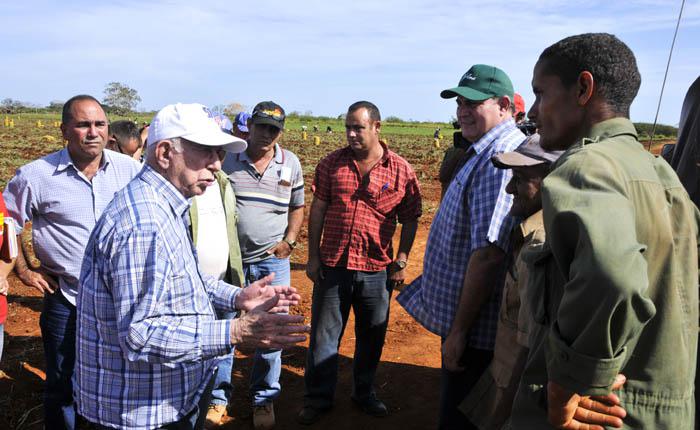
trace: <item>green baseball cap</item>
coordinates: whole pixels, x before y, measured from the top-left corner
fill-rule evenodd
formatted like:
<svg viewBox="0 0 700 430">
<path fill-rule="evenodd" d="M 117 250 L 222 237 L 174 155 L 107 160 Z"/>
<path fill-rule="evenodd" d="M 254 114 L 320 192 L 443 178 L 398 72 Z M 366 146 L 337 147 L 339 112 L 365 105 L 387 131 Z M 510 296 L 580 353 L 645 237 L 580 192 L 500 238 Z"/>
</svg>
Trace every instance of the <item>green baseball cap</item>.
<svg viewBox="0 0 700 430">
<path fill-rule="evenodd" d="M 469 100 L 476 101 L 480 101 L 495 97 L 508 96 L 513 101 L 514 90 L 512 83 L 507 74 L 497 67 L 480 64 L 475 64 L 461 78 L 457 87 L 441 91 L 441 97 L 446 99 L 461 96 Z"/>
</svg>

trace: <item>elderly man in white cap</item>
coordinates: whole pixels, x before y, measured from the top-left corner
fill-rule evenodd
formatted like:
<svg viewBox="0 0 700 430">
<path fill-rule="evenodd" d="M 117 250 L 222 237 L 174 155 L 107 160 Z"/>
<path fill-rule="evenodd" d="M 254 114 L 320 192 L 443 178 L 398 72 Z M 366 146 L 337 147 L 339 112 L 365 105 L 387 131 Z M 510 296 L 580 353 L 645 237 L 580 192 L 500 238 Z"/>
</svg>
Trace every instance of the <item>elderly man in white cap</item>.
<svg viewBox="0 0 700 430">
<path fill-rule="evenodd" d="M 75 381 L 79 414 L 99 428 L 151 429 L 156 428 L 194 429 L 203 427 L 213 375 L 219 357 L 228 353 L 235 344 L 254 347 L 283 348 L 303 341 L 308 327 L 303 325 L 303 317 L 275 313 L 298 303 L 299 296 L 292 287 L 270 285 L 272 275 L 242 289 L 200 273 L 188 227 L 189 198 L 203 193 L 207 187 L 215 184 L 215 173 L 220 169 L 224 151 L 241 153 L 246 147 L 245 142 L 221 131 L 209 109 L 199 104 L 176 104 L 167 106 L 156 115 L 149 129 L 146 167 L 111 202 L 94 228 L 86 249 L 81 272 L 77 312 L 77 355 Z M 242 317 L 232 320 L 216 320 L 214 308 L 224 311 L 238 309 L 247 311 Z"/>
</svg>

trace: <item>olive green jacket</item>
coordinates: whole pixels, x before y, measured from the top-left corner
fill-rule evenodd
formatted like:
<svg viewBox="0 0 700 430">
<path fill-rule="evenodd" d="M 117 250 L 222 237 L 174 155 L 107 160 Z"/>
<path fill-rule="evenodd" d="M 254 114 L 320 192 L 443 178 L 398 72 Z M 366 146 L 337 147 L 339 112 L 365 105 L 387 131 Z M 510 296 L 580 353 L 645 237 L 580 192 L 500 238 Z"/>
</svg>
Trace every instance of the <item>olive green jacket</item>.
<svg viewBox="0 0 700 430">
<path fill-rule="evenodd" d="M 541 287 L 525 298 L 536 322 L 526 368 L 514 404 L 511 427 L 519 429 L 546 428 L 546 384 L 549 379 L 581 395 L 602 395 L 609 392 L 617 373 L 625 374 L 628 380 L 618 393 L 626 412 L 625 429 L 692 429 L 694 414 L 693 380 L 695 375 L 698 329 L 698 228 L 700 216 L 672 169 L 664 160 L 645 151 L 638 141 L 633 123 L 623 117 L 595 124 L 588 137 L 573 145 L 556 163 L 553 170 L 545 180 L 542 192 L 546 242 L 539 248 L 523 250 L 522 256 L 531 266 L 529 284 Z"/>
<path fill-rule="evenodd" d="M 228 178 L 222 171 L 218 171 L 215 175 L 221 193 L 226 220 L 227 234 L 229 245 L 229 262 L 227 272 L 224 281 L 241 288 L 245 285 L 239 240 L 237 230 L 237 225 L 238 215 L 236 209 L 236 199 Z M 194 245 L 196 246 L 198 223 L 198 216 L 196 199 L 192 199 L 192 203 L 189 211 L 191 230 Z"/>
</svg>

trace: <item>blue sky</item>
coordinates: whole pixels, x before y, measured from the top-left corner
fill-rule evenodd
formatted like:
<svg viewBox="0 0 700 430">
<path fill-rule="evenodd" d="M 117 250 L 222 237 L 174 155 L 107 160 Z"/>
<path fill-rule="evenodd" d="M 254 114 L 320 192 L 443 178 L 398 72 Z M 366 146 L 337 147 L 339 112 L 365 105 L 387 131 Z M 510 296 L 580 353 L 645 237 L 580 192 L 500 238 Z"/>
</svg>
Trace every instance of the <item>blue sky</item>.
<svg viewBox="0 0 700 430">
<path fill-rule="evenodd" d="M 357 0 L 350 2 L 316 1 L 210 1 L 199 3 L 178 0 L 56 1 L 25 0 L 3 3 L 0 15 L 0 100 L 7 97 L 43 105 L 83 92 L 102 98 L 105 84 L 116 80 L 137 89 L 142 99 L 139 109 L 157 109 L 168 103 L 197 101 L 209 105 L 239 102 L 251 108 L 256 102 L 272 98 L 288 110 L 336 116 L 354 101 L 364 99 L 376 102 L 384 116 L 395 115 L 408 120 L 448 120 L 454 113 L 454 101 L 441 99 L 438 92 L 455 84 L 472 63 L 496 64 L 507 72 L 529 107 L 534 98 L 530 88 L 531 70 L 542 49 L 564 37 L 578 33 L 603 31 L 616 34 L 635 51 L 642 76 L 642 87 L 630 113 L 634 121 L 653 121 L 668 54 L 681 1 L 619 0 L 575 2 L 559 0 L 529 1 L 489 1 Z M 677 125 L 684 93 L 700 72 L 700 0 L 687 1 L 661 108 L 660 123 Z"/>
</svg>

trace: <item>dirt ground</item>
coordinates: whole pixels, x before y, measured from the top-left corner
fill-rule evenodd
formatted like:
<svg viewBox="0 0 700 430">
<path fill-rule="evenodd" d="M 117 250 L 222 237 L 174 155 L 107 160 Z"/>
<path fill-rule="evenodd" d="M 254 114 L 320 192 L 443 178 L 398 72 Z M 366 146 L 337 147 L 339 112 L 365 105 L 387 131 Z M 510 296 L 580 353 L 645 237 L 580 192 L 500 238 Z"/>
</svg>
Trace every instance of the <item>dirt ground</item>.
<svg viewBox="0 0 700 430">
<path fill-rule="evenodd" d="M 378 395 L 388 406 L 390 414 L 383 418 L 367 417 L 350 402 L 352 363 L 354 348 L 354 324 L 352 314 L 340 347 L 339 375 L 334 408 L 312 427 L 298 425 L 294 419 L 302 405 L 304 364 L 308 342 L 298 347 L 283 352 L 282 394 L 275 402 L 277 429 L 324 428 L 343 429 L 371 428 L 392 429 L 422 429 L 435 427 L 437 413 L 440 358 L 439 351 L 440 339 L 419 326 L 392 298 L 389 327 L 381 361 L 375 383 Z M 43 429 L 42 388 L 45 368 L 38 321 L 42 305 L 40 294 L 12 276 L 10 280 L 9 309 L 8 319 L 5 324 L 5 347 L 0 368 L 7 376 L 0 377 L 0 429 Z M 230 417 L 224 417 L 224 429 L 252 429 L 252 413 L 248 392 L 248 381 L 252 360 L 252 351 L 238 349 L 233 373 L 234 393 Z M 309 323 L 312 285 L 305 275 L 305 249 L 298 249 L 292 263 L 292 283 L 301 293 L 304 303 L 296 310 L 306 316 Z M 420 225 L 408 267 L 409 279 L 413 279 L 420 273 L 428 230 L 427 218 Z"/>
</svg>

